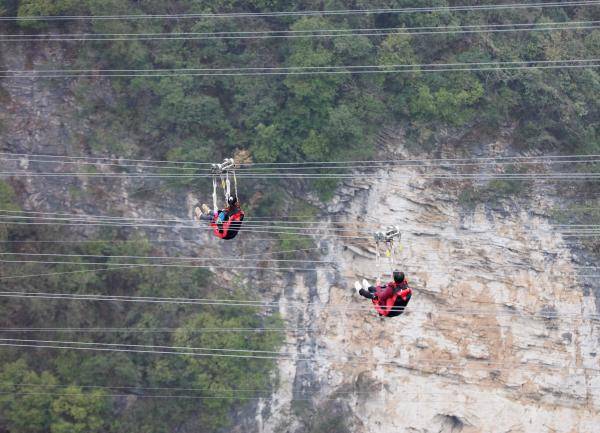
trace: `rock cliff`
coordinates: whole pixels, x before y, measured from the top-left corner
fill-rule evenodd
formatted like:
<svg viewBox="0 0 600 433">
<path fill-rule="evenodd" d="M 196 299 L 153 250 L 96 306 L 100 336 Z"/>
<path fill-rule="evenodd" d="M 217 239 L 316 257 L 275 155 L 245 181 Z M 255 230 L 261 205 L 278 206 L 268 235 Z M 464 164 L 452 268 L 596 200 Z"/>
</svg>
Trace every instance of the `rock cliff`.
<svg viewBox="0 0 600 433">
<path fill-rule="evenodd" d="M 403 237 L 397 259 L 398 267 L 404 269 L 415 291 L 406 314 L 396 318 L 381 319 L 368 306 L 370 302 L 356 295 L 351 287 L 354 279 L 367 278 L 372 282 L 376 276 L 374 244 L 333 237 L 322 242 L 329 243 L 329 258 L 335 261 L 338 269 L 320 277 L 318 295 L 310 297 L 312 287 L 299 277 L 294 284 L 294 300 L 312 303 L 301 314 L 300 327 L 311 328 L 311 333 L 289 335 L 303 357 L 315 360 L 279 364 L 283 385 L 264 431 L 444 432 L 596 432 L 600 423 L 600 360 L 597 354 L 600 340 L 600 322 L 589 315 L 598 314 L 593 290 L 582 290 L 586 276 L 594 273 L 553 229 L 548 214 L 557 199 L 548 185 L 534 185 L 533 199 L 517 204 L 507 198 L 494 206 L 478 205 L 472 210 L 459 206 L 457 186 L 422 180 L 415 169 L 403 168 L 386 173 L 386 180 L 347 185 L 336 221 L 339 227 L 355 227 L 356 234 L 363 233 L 366 226 L 395 224 L 401 227 Z M 324 419 L 307 421 L 299 407 L 303 396 L 312 395 L 314 408 L 330 408 Z M 281 314 L 298 318 L 282 304 Z M 402 152 L 402 138 L 397 138 L 393 147 Z M 285 381 L 295 376 L 294 384 Z M 299 400 L 290 403 L 291 395 Z"/>
</svg>

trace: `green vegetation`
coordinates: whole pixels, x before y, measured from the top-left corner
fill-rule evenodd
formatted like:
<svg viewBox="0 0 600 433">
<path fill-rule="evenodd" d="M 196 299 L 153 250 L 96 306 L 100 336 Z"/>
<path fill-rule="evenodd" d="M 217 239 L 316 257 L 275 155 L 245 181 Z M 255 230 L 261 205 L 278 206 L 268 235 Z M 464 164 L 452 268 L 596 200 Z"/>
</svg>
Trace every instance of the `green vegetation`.
<svg viewBox="0 0 600 433">
<path fill-rule="evenodd" d="M 492 205 L 497 205 L 502 199 L 513 198 L 525 193 L 529 187 L 524 181 L 507 179 L 495 179 L 490 181 L 485 186 L 473 187 L 475 186 L 466 187 L 462 187 L 459 196 L 459 203 L 467 207 L 473 207 L 480 203 L 484 203 Z"/>
<path fill-rule="evenodd" d="M 149 433 L 172 432 L 173 423 L 191 425 L 210 433 L 227 426 L 230 412 L 245 400 L 239 397 L 255 397 L 257 392 L 246 391 L 241 394 L 235 389 L 265 390 L 272 387 L 273 360 L 208 356 L 72 351 L 44 349 L 34 350 L 4 348 L 0 353 L 0 425 L 12 433 L 115 432 L 143 431 Z M 281 334 L 269 332 L 234 333 L 215 331 L 221 328 L 249 328 L 282 327 L 280 319 L 251 308 L 233 308 L 178 304 L 134 304 L 10 299 L 0 302 L 0 328 L 14 326 L 73 328 L 126 328 L 118 333 L 103 329 L 81 335 L 63 331 L 49 334 L 29 332 L 10 335 L 15 338 L 33 338 L 184 347 L 207 347 L 277 351 L 281 344 Z M 138 267 L 73 273 L 91 268 L 86 262 L 105 262 L 98 269 L 107 268 L 116 259 L 75 257 L 70 259 L 81 265 L 58 265 L 48 269 L 36 264 L 3 265 L 3 275 L 46 274 L 33 278 L 2 281 L 3 290 L 12 291 L 105 294 L 109 295 L 247 299 L 247 288 L 234 286 L 229 290 L 206 269 L 190 269 Z M 142 238 L 120 243 L 121 235 L 112 232 L 113 242 L 94 242 L 56 247 L 57 252 L 93 255 L 155 255 L 152 246 Z M 51 230 L 27 235 L 33 239 L 56 239 L 65 234 Z M 11 252 L 37 252 L 34 244 L 17 244 Z M 189 391 L 148 390 L 143 388 L 195 388 Z M 151 398 L 156 395 L 183 395 L 189 398 Z M 18 229 L 11 229 L 10 236 L 17 239 L 22 235 Z M 156 328 L 172 328 L 174 332 L 155 332 Z M 94 385 L 110 387 L 106 389 L 85 388 Z M 121 395 L 129 396 L 125 408 Z M 108 231 L 102 237 L 111 238 Z"/>
<path fill-rule="evenodd" d="M 15 193 L 13 189 L 9 184 L 4 181 L 0 181 L 0 209 L 8 211 L 15 211 L 20 210 L 16 203 Z M 5 240 L 9 232 L 7 226 L 3 224 L 0 224 L 0 241 Z M 3 246 L 0 246 L 0 250 L 2 250 Z"/>
<path fill-rule="evenodd" d="M 0 181 L 0 209 L 8 211 L 15 211 L 20 210 L 16 203 L 16 199 L 14 190 L 9 184 L 4 181 Z"/>
<path fill-rule="evenodd" d="M 5 364 L 0 371 L 0 410 L 5 420 L 5 425 L 10 432 L 21 433 L 41 433 L 49 431 L 53 433 L 92 433 L 106 431 L 107 424 L 106 417 L 110 415 L 109 401 L 100 390 L 85 392 L 78 386 L 60 386 L 55 375 L 45 370 L 39 374 L 29 368 L 24 359 L 19 360 Z"/>
<path fill-rule="evenodd" d="M 552 211 L 551 216 L 557 224 L 596 226 L 600 225 L 600 202 L 596 199 L 591 199 L 585 201 L 557 208 Z M 577 241 L 590 252 L 600 257 L 600 238 L 595 236 L 579 238 Z"/>
<path fill-rule="evenodd" d="M 300 399 L 293 401 L 292 406 L 295 416 L 299 419 L 304 421 L 304 431 L 308 433 L 326 433 L 330 432 L 343 433 L 348 433 L 352 431 L 349 426 L 349 421 L 351 417 L 348 409 L 341 401 L 332 399 L 321 406 L 315 408 L 309 401 Z"/>
<path fill-rule="evenodd" d="M 599 149 L 600 113 L 596 96 L 600 91 L 600 76 L 595 69 L 518 70 L 429 73 L 417 70 L 409 73 L 371 74 L 294 75 L 132 78 L 110 79 L 116 100 L 94 91 L 94 81 L 80 80 L 79 96 L 85 112 L 94 113 L 96 135 L 88 140 L 96 151 L 177 159 L 219 159 L 241 149 L 249 149 L 254 162 L 362 159 L 373 155 L 375 134 L 386 122 L 403 123 L 419 145 L 433 147 L 438 142 L 437 131 L 468 124 L 486 130 L 512 125 L 517 143 L 524 147 L 557 147 L 567 152 L 594 152 Z M 273 66 L 387 65 L 592 58 L 599 53 L 600 30 L 584 31 L 480 33 L 428 35 L 396 35 L 325 38 L 237 39 L 96 42 L 91 50 L 80 50 L 77 67 L 150 69 Z M 474 13 L 451 13 L 364 15 L 241 20 L 183 20 L 93 21 L 85 31 L 111 33 L 160 32 L 198 32 L 254 30 L 293 30 L 472 25 L 595 19 L 593 8 L 548 8 L 541 10 L 498 11 Z M 289 1 L 182 0 L 165 2 L 45 0 L 19 0 L 19 15 L 95 14 L 143 14 L 289 10 Z M 295 3 L 297 9 L 339 8 L 344 5 L 334 0 L 323 4 L 308 0 Z M 327 201 L 336 183 L 319 181 L 311 185 Z M 370 1 L 369 7 L 411 6 L 409 1 Z M 20 25 L 34 31 L 50 24 L 21 21 Z M 446 0 L 431 0 L 432 5 L 447 5 Z"/>
<path fill-rule="evenodd" d="M 458 197 L 460 203 L 464 206 L 469 207 L 473 207 L 480 203 L 496 205 L 503 199 L 515 198 L 527 194 L 530 188 L 530 183 L 525 181 L 514 178 L 506 177 L 491 180 L 480 186 L 474 186 L 462 187 Z M 527 173 L 527 166 L 516 166 L 510 165 L 503 170 L 503 174 L 508 175 L 515 175 Z"/>
</svg>

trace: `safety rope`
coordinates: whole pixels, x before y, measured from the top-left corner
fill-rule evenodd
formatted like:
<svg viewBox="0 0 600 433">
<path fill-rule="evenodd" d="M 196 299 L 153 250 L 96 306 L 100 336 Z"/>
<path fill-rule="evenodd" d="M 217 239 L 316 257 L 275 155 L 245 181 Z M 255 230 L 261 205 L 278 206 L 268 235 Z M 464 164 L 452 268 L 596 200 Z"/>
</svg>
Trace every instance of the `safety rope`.
<svg viewBox="0 0 600 433">
<path fill-rule="evenodd" d="M 217 184 L 216 177 L 217 176 L 213 175 L 212 184 L 213 182 L 213 192 L 212 196 L 213 200 L 213 210 L 215 214 L 218 210 L 217 201 Z"/>
<path fill-rule="evenodd" d="M 240 201 L 237 188 L 237 179 L 235 170 L 233 170 L 234 186 L 235 193 L 235 197 L 238 203 L 238 207 L 240 205 Z"/>
</svg>

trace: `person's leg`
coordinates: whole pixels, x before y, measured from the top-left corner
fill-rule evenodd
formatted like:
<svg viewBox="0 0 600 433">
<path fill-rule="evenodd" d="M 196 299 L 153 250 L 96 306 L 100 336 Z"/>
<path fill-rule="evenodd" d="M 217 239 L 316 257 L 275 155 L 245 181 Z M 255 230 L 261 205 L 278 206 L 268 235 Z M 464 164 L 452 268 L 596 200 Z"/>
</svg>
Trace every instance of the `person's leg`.
<svg viewBox="0 0 600 433">
<path fill-rule="evenodd" d="M 362 286 L 360 282 L 356 281 L 355 282 L 355 289 L 357 294 L 360 294 L 360 290 L 362 289 Z"/>
<path fill-rule="evenodd" d="M 194 220 L 199 221 L 202 217 L 203 214 L 201 209 L 200 206 L 196 205 L 193 210 L 193 216 Z"/>
<path fill-rule="evenodd" d="M 359 294 L 364 297 L 368 299 L 374 299 L 375 297 L 374 293 L 372 293 L 369 291 L 365 290 L 361 288 L 359 291 Z"/>
<path fill-rule="evenodd" d="M 372 293 L 376 293 L 377 290 L 375 286 L 369 286 L 368 289 L 369 292 Z"/>
<path fill-rule="evenodd" d="M 227 211 L 224 210 L 219 213 L 217 221 L 218 224 L 221 223 L 225 222 L 228 218 L 228 214 Z"/>
<path fill-rule="evenodd" d="M 212 221 L 214 217 L 213 213 L 207 205 L 205 204 L 199 205 L 201 204 L 196 204 L 193 210 L 193 214 L 194 220 L 199 221 Z"/>
</svg>

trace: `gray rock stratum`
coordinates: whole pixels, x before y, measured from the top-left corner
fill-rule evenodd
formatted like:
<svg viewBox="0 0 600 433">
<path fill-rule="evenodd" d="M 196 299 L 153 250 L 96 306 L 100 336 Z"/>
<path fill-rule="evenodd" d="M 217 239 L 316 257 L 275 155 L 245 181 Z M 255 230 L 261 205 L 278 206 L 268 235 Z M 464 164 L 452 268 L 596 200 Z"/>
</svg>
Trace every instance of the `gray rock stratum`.
<svg viewBox="0 0 600 433">
<path fill-rule="evenodd" d="M 390 179 L 346 187 L 347 200 L 340 208 L 338 227 L 356 227 L 355 235 L 361 235 L 368 224 L 399 224 L 404 234 L 398 260 L 415 290 L 407 313 L 397 318 L 382 319 L 351 288 L 355 279 L 366 277 L 372 281 L 376 275 L 373 243 L 330 237 L 328 259 L 336 261 L 337 271 L 318 273 L 316 281 L 298 277 L 294 283 L 294 293 L 281 303 L 281 313 L 291 322 L 312 332 L 289 334 L 288 343 L 299 348 L 296 357 L 315 361 L 280 361 L 281 386 L 267 415 L 261 405 L 260 425 L 263 432 L 350 431 L 363 433 L 408 432 L 600 432 L 600 360 L 597 355 L 600 339 L 600 323 L 589 315 L 597 314 L 593 291 L 583 292 L 578 275 L 594 273 L 583 267 L 540 209 L 552 206 L 550 197 L 530 202 L 531 208 L 481 205 L 469 211 L 459 207 L 455 192 L 419 178 L 418 173 L 405 169 L 388 173 Z M 317 419 L 306 419 L 303 409 L 309 399 Z M 289 307 L 290 299 L 306 303 L 301 312 Z M 542 198 L 544 190 L 532 195 Z M 414 174 L 412 181 L 404 176 Z"/>
</svg>

